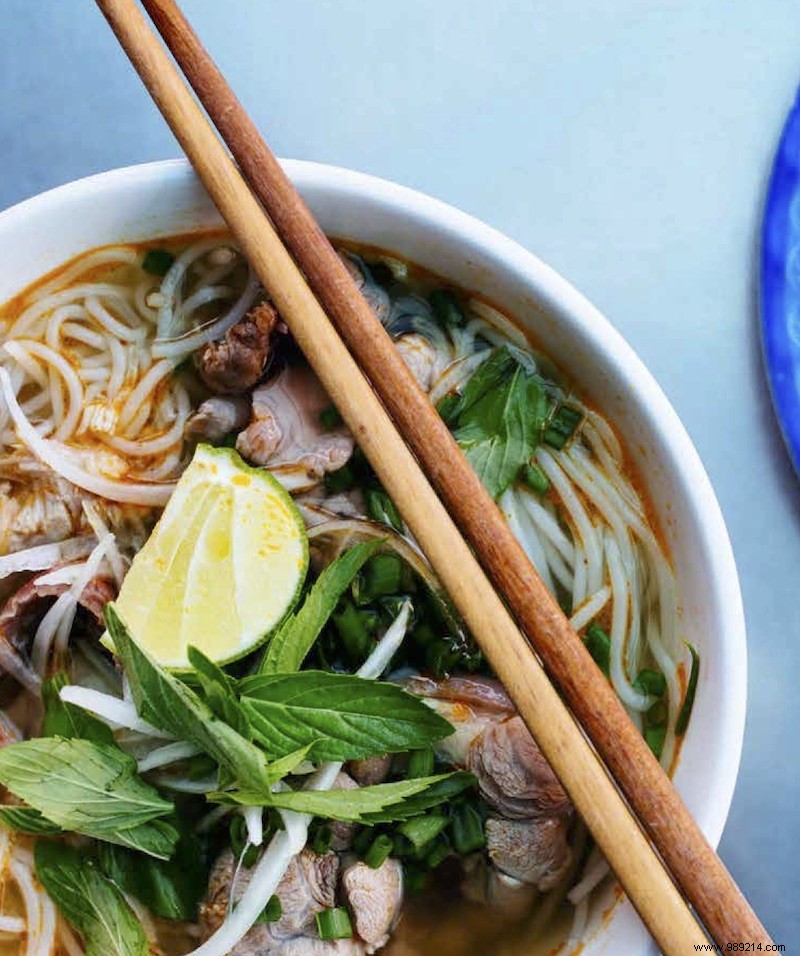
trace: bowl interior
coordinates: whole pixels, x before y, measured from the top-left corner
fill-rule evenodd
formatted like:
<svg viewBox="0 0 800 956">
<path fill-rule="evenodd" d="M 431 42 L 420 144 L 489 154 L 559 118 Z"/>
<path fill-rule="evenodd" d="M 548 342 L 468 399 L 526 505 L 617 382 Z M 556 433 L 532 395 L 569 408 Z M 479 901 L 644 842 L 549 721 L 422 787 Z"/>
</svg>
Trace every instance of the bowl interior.
<svg viewBox="0 0 800 956">
<path fill-rule="evenodd" d="M 702 662 L 695 709 L 674 779 L 686 802 L 710 841 L 718 843 L 730 803 L 741 750 L 746 690 L 746 661 L 741 600 L 730 546 L 716 500 L 693 446 L 663 393 L 611 325 L 571 286 L 515 243 L 477 221 L 421 194 L 361 175 L 314 164 L 289 162 L 286 167 L 327 233 L 383 248 L 425 266 L 459 285 L 474 290 L 516 318 L 575 383 L 586 399 L 615 423 L 650 498 L 675 563 L 680 600 L 683 636 L 698 647 Z M 27 201 L 0 215 L 0 243 L 4 251 L 0 275 L 0 302 L 67 259 L 91 247 L 121 241 L 134 241 L 220 225 L 220 218 L 184 161 L 127 168 L 80 181 Z M 649 953 L 648 937 L 627 903 L 616 910 L 607 929 L 596 935 L 584 953 Z M 611 898 L 612 889 L 593 907 L 595 924 Z"/>
</svg>

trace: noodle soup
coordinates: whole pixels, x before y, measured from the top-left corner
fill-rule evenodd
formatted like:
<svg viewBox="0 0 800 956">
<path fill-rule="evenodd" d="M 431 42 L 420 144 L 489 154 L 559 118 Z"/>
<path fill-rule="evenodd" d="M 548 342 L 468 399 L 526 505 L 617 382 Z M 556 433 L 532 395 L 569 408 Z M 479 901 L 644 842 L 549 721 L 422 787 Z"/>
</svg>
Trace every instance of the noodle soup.
<svg viewBox="0 0 800 956">
<path fill-rule="evenodd" d="M 78 952 L 97 939 L 99 915 L 111 913 L 134 952 L 142 942 L 173 954 L 229 952 L 413 954 L 546 951 L 584 938 L 591 901 L 608 872 L 559 784 L 416 548 L 402 520 L 229 236 L 215 233 L 99 249 L 79 258 L 8 303 L 2 310 L 0 469 L 5 486 L 0 525 L 0 566 L 6 598 L 0 654 L 8 725 L 0 770 L 6 789 L 3 918 L 9 952 L 21 951 L 37 933 L 37 952 Z M 353 277 L 506 516 L 511 527 L 659 759 L 671 769 L 691 710 L 698 658 L 682 644 L 674 577 L 668 555 L 614 429 L 509 318 L 482 300 L 380 250 L 341 246 L 339 251 Z M 77 754 L 99 763 L 111 797 L 90 821 L 56 801 L 46 777 L 70 771 L 71 793 L 89 787 Z M 243 487 L 254 488 L 284 524 L 251 555 L 245 504 L 238 509 Z M 246 595 L 224 589 L 228 566 L 268 551 L 284 558 Z M 189 711 L 181 724 L 148 703 L 142 668 Z M 146 818 L 120 845 L 112 797 Z M 73 911 L 63 884 L 73 892 L 93 890 L 107 911 Z M 256 798 L 252 766 L 279 764 L 283 773 Z M 48 772 L 22 778 L 18 766 L 34 749 Z M 186 646 L 172 640 L 189 618 L 196 623 Z M 276 698 L 277 675 L 294 689 L 290 698 Z M 201 713 L 215 729 L 202 737 L 194 722 Z M 274 735 L 276 715 L 291 723 L 280 741 Z M 112 766 L 131 770 L 124 791 Z M 200 641 L 201 659 L 186 650 Z"/>
</svg>

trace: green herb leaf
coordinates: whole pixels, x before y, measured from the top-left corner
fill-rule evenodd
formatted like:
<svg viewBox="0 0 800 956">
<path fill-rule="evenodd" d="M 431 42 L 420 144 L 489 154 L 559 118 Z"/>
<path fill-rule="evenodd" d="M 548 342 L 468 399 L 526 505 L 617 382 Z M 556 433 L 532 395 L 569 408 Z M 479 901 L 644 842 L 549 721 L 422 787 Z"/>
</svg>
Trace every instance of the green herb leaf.
<svg viewBox="0 0 800 956">
<path fill-rule="evenodd" d="M 448 420 L 453 426 L 453 434 L 476 473 L 492 496 L 498 498 L 516 478 L 531 456 L 541 438 L 547 409 L 547 400 L 539 381 L 521 366 L 507 346 L 495 350 L 469 380 L 458 405 L 448 411 Z"/>
<path fill-rule="evenodd" d="M 258 675 L 242 680 L 242 702 L 258 741 L 270 754 L 281 756 L 303 746 L 311 745 L 311 756 L 314 761 L 360 759 L 371 755 L 400 752 L 425 745 L 453 733 L 452 726 L 419 699 L 395 685 L 349 675 L 307 670 L 295 674 L 277 675 Z"/>
<path fill-rule="evenodd" d="M 114 609 L 113 604 L 107 604 L 104 611 L 105 623 L 124 668 L 138 712 L 142 718 L 182 739 L 193 743 L 211 757 L 244 787 L 257 789 L 266 785 L 266 757 L 257 747 L 222 720 L 218 718 L 193 690 L 157 664 L 133 639 Z"/>
<path fill-rule="evenodd" d="M 44 818 L 40 812 L 31 807 L 15 806 L 2 806 L 0 810 L 0 823 L 17 832 L 29 835 L 40 836 L 56 835 L 62 832 L 61 828 Z"/>
<path fill-rule="evenodd" d="M 475 782 L 472 774 L 460 772 L 375 785 L 352 790 L 333 790 L 323 791 L 305 790 L 258 793 L 244 791 L 211 793 L 209 799 L 222 803 L 259 806 L 269 806 L 311 814 L 316 817 L 368 824 L 386 823 L 410 818 L 451 799 Z"/>
<path fill-rule="evenodd" d="M 102 875 L 94 861 L 73 848 L 61 843 L 38 841 L 34 853 L 37 877 L 68 922 L 83 935 L 86 956 L 148 956 L 148 942 L 141 924 L 114 883 Z"/>
<path fill-rule="evenodd" d="M 60 672 L 42 683 L 42 696 L 45 708 L 41 736 L 46 737 L 78 738 L 115 746 L 114 736 L 109 726 L 78 706 L 62 701 L 59 695 L 62 688 L 70 682 L 66 673 Z"/>
<path fill-rule="evenodd" d="M 249 740 L 252 739 L 252 732 L 246 715 L 238 700 L 236 682 L 196 647 L 190 645 L 187 651 L 188 659 L 194 670 L 202 688 L 205 701 L 216 715 L 243 737 Z"/>
<path fill-rule="evenodd" d="M 171 851 L 167 832 L 160 828 L 153 829 L 151 822 L 172 812 L 173 806 L 137 775 L 135 761 L 118 748 L 79 739 L 38 738 L 6 746 L 0 752 L 0 781 L 13 793 L 43 815 L 49 821 L 65 830 L 72 830 L 98 839 L 129 844 L 130 840 L 153 847 L 166 848 L 168 856 Z"/>
<path fill-rule="evenodd" d="M 153 915 L 169 919 L 196 921 L 198 907 L 207 887 L 208 871 L 201 846 L 195 834 L 184 828 L 177 843 L 174 855 L 169 861 L 162 861 L 110 844 L 101 844 L 99 848 L 100 865 L 105 874 L 126 892 L 140 900 Z"/>
<path fill-rule="evenodd" d="M 143 270 L 154 275 L 163 277 L 169 270 L 175 259 L 174 255 L 166 250 L 154 248 L 156 249 L 149 249 L 145 254 L 142 263 Z"/>
<path fill-rule="evenodd" d="M 286 619 L 268 645 L 259 668 L 259 673 L 267 675 L 292 672 L 298 670 L 335 608 L 339 600 L 365 563 L 383 544 L 383 538 L 357 544 L 334 561 L 321 573 L 310 590 L 301 608 Z"/>
</svg>

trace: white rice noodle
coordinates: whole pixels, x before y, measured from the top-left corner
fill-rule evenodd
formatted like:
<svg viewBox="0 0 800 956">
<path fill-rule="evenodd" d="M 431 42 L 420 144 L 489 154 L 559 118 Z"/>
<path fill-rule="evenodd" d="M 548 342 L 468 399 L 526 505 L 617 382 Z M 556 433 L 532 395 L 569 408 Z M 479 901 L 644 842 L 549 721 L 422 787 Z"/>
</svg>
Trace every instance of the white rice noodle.
<svg viewBox="0 0 800 956">
<path fill-rule="evenodd" d="M 178 443 L 182 444 L 185 425 L 191 412 L 191 400 L 183 387 L 177 386 L 178 402 L 177 416 L 174 423 L 168 430 L 158 437 L 147 440 L 136 441 L 111 435 L 103 435 L 104 442 L 117 451 L 131 457 L 150 457 L 163 453 Z"/>
<path fill-rule="evenodd" d="M 587 626 L 605 607 L 611 598 L 611 591 L 609 587 L 604 586 L 580 605 L 580 606 L 574 609 L 570 622 L 571 627 L 578 632 Z"/>
<path fill-rule="evenodd" d="M 491 340 L 496 340 L 500 344 L 504 344 L 510 341 L 522 349 L 530 349 L 530 344 L 519 326 L 512 322 L 507 316 L 480 299 L 472 298 L 467 303 L 468 310 L 482 319 L 490 328 L 483 330 L 483 335 Z M 500 335 L 491 336 L 494 329 Z"/>
<path fill-rule="evenodd" d="M 107 349 L 110 337 L 85 326 L 77 321 L 65 321 L 60 327 L 61 337 L 79 342 L 101 352 Z M 76 317 L 84 318 L 86 314 L 84 308 L 75 306 L 66 306 L 54 313 L 54 317 L 60 313 L 68 312 Z M 107 362 L 107 358 L 103 355 L 84 357 L 82 364 L 90 360 Z M 48 338 L 48 342 L 54 350 L 59 348 L 59 342 L 52 343 Z"/>
<path fill-rule="evenodd" d="M 613 597 L 612 616 L 610 632 L 610 658 L 609 665 L 611 681 L 617 694 L 625 705 L 636 711 L 645 711 L 653 702 L 653 698 L 635 689 L 626 671 L 624 660 L 624 655 L 630 605 L 630 583 L 616 538 L 609 534 L 606 539 L 606 553 Z"/>
<path fill-rule="evenodd" d="M 579 882 L 574 885 L 567 895 L 567 899 L 576 906 L 588 897 L 609 873 L 610 869 L 599 850 L 595 847 L 590 854 Z"/>
<path fill-rule="evenodd" d="M 38 956 L 52 956 L 55 948 L 58 919 L 58 914 L 55 905 L 46 892 L 40 891 L 39 895 L 41 910 L 41 936 L 39 945 Z"/>
<path fill-rule="evenodd" d="M 77 262 L 60 272 L 58 276 L 46 283 L 36 288 L 37 297 L 47 296 L 71 283 L 76 279 L 90 270 L 103 266 L 114 265 L 136 265 L 139 253 L 131 246 L 118 245 L 96 250 L 80 257 Z"/>
<path fill-rule="evenodd" d="M 32 644 L 31 653 L 31 665 L 39 677 L 43 676 L 46 670 L 51 650 L 60 626 L 65 620 L 71 628 L 76 609 L 76 602 L 71 592 L 65 592 L 58 596 L 41 620 L 36 630 Z"/>
<path fill-rule="evenodd" d="M 61 947 L 65 952 L 67 956 L 85 956 L 85 948 L 78 940 L 74 932 L 71 927 L 63 917 L 59 916 L 57 926 L 57 934 L 59 943 Z"/>
<path fill-rule="evenodd" d="M 259 280 L 250 269 L 244 290 L 228 311 L 222 316 L 176 338 L 157 340 L 152 344 L 152 355 L 157 358 L 168 357 L 174 362 L 178 362 L 204 344 L 220 338 L 247 313 L 253 304 L 259 292 Z"/>
<path fill-rule="evenodd" d="M 242 812 L 246 827 L 248 843 L 253 846 L 260 847 L 263 842 L 263 807 L 243 807 Z"/>
<path fill-rule="evenodd" d="M 520 485 L 520 501 L 532 520 L 544 537 L 548 539 L 559 553 L 570 566 L 574 566 L 575 558 L 575 547 L 558 524 L 556 517 L 542 505 L 533 491 Z"/>
<path fill-rule="evenodd" d="M 91 552 L 93 545 L 91 538 L 86 536 L 77 536 L 59 542 L 39 545 L 6 555 L 0 556 L 0 579 L 21 571 L 34 571 L 43 570 L 65 561 L 70 561 L 85 557 Z"/>
<path fill-rule="evenodd" d="M 136 323 L 132 326 L 127 324 L 114 317 L 96 295 L 86 297 L 85 306 L 87 311 L 94 321 L 113 337 L 122 342 L 141 342 L 147 329 L 138 323 L 138 316 L 130 314 L 129 310 L 119 309 L 119 296 L 115 301 L 115 306 L 129 318 L 133 317 Z"/>
<path fill-rule="evenodd" d="M 9 864 L 9 870 L 18 887 L 24 905 L 27 934 L 25 956 L 43 956 L 50 953 L 49 949 L 42 950 L 42 916 L 41 897 L 35 886 L 30 867 L 13 854 Z"/>
<path fill-rule="evenodd" d="M 152 394 L 162 380 L 173 372 L 173 364 L 165 359 L 154 364 L 131 391 L 128 395 L 119 414 L 119 428 L 124 429 L 133 420 L 134 416 L 139 409 Z"/>
<path fill-rule="evenodd" d="M 89 500 L 83 500 L 82 505 L 83 511 L 91 528 L 99 542 L 105 539 L 109 541 L 106 553 L 107 559 L 118 588 L 122 585 L 126 570 L 126 563 L 116 543 L 116 539 L 110 532 L 95 503 Z"/>
<path fill-rule="evenodd" d="M 576 544 L 575 551 L 575 567 L 573 580 L 572 601 L 572 606 L 576 608 L 582 605 L 587 598 L 588 587 L 587 584 L 587 575 L 588 563 L 584 549 L 580 544 Z"/>
<path fill-rule="evenodd" d="M 498 504 L 508 520 L 509 526 L 514 535 L 533 564 L 550 592 L 555 595 L 555 585 L 549 568 L 544 550 L 535 527 L 531 521 L 527 520 L 522 509 L 517 506 L 515 494 L 512 489 L 507 489 L 499 499 Z"/>
<path fill-rule="evenodd" d="M 75 370 L 64 357 L 42 343 L 25 340 L 21 342 L 6 342 L 4 346 L 6 352 L 18 361 L 23 354 L 33 355 L 59 374 L 66 387 L 69 407 L 69 411 L 64 413 L 63 418 L 56 428 L 55 437 L 62 442 L 73 433 L 83 410 L 83 387 Z M 52 378 L 48 377 L 46 388 L 52 383 Z M 56 390 L 60 396 L 60 391 L 57 386 Z"/>
<path fill-rule="evenodd" d="M 312 815 L 280 810 L 285 829 L 277 832 L 251 874 L 251 878 L 243 894 L 220 927 L 211 937 L 186 956 L 226 956 L 251 928 L 277 888 L 293 857 L 299 853 L 306 844 Z M 375 679 L 381 675 L 402 642 L 411 608 L 410 603 L 406 602 L 397 617 L 358 672 L 359 676 Z M 305 790 L 327 790 L 331 788 L 342 767 L 342 762 L 325 763 L 306 783 Z M 230 898 L 235 897 L 232 886 Z"/>
<path fill-rule="evenodd" d="M 576 905 L 573 915 L 573 919 L 568 938 L 568 944 L 573 945 L 583 941 L 588 921 L 589 911 L 589 901 L 586 897 Z"/>
<path fill-rule="evenodd" d="M 174 489 L 174 484 L 149 485 L 110 479 L 84 469 L 79 462 L 85 457 L 62 443 L 42 438 L 32 424 L 28 421 L 18 403 L 7 371 L 0 366 L 0 388 L 20 439 L 32 453 L 62 477 L 79 487 L 96 495 L 120 502 L 156 506 L 165 505 Z"/>
<path fill-rule="evenodd" d="M 0 934 L 19 935 L 26 931 L 26 921 L 21 917 L 9 916 L 0 914 Z"/>
<path fill-rule="evenodd" d="M 471 376 L 474 370 L 486 360 L 486 353 L 480 352 L 470 354 L 458 359 L 447 366 L 437 379 L 429 393 L 430 400 L 435 406 L 447 393 L 459 391 Z"/>
<path fill-rule="evenodd" d="M 143 403 L 124 430 L 126 438 L 130 440 L 135 439 L 140 433 L 150 418 L 152 410 L 152 402 L 148 400 Z"/>
<path fill-rule="evenodd" d="M 219 241 L 215 239 L 205 239 L 192 244 L 176 258 L 163 278 L 159 290 L 161 297 L 161 304 L 158 311 L 157 334 L 158 338 L 173 337 L 180 331 L 176 322 L 176 313 L 180 306 L 181 296 L 181 287 L 192 264 L 212 250 L 219 246 Z"/>
<path fill-rule="evenodd" d="M 551 452 L 543 447 L 538 447 L 536 454 L 536 461 L 545 473 L 559 497 L 573 526 L 573 533 L 577 540 L 583 547 L 586 563 L 586 591 L 576 603 L 580 603 L 585 599 L 586 593 L 594 593 L 603 586 L 603 566 L 602 543 L 599 531 L 595 527 L 568 478 Z"/>
<path fill-rule="evenodd" d="M 191 757 L 201 752 L 195 745 L 184 741 L 177 741 L 172 743 L 156 748 L 137 761 L 138 771 L 144 773 Z"/>
<path fill-rule="evenodd" d="M 201 779 L 195 780 L 170 774 L 166 771 L 152 775 L 151 779 L 157 786 L 177 792 L 202 795 L 219 789 L 219 783 L 217 775 L 212 775 Z"/>
<path fill-rule="evenodd" d="M 658 624 L 655 618 L 651 617 L 648 623 L 648 641 L 651 652 L 658 666 L 664 674 L 667 682 L 668 696 L 667 728 L 660 761 L 668 768 L 672 765 L 676 746 L 675 727 L 677 719 L 683 700 L 682 690 L 678 675 L 678 670 L 676 662 L 666 649 L 662 640 Z"/>
<path fill-rule="evenodd" d="M 212 302 L 230 298 L 235 294 L 235 290 L 230 286 L 205 284 L 208 280 L 204 278 L 204 285 L 189 296 L 176 312 L 176 319 L 181 328 L 191 322 L 193 313 L 204 306 Z"/>
<path fill-rule="evenodd" d="M 168 740 L 173 739 L 171 735 L 157 728 L 140 718 L 133 704 L 117 697 L 88 688 L 75 685 L 67 685 L 61 689 L 60 696 L 63 701 L 79 706 L 104 720 L 112 729 L 127 728 L 152 737 Z"/>
</svg>

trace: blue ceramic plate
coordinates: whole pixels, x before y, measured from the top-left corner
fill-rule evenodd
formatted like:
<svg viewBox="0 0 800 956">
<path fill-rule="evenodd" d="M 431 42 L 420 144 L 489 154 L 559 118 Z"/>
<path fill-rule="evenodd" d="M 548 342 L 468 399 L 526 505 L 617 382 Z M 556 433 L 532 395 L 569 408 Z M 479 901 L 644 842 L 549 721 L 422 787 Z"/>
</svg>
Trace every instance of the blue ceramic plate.
<svg viewBox="0 0 800 956">
<path fill-rule="evenodd" d="M 761 317 L 764 354 L 775 409 L 796 470 L 800 473 L 800 95 L 799 93 L 785 126 L 774 162 L 767 198 L 762 229 L 761 264 Z"/>
</svg>

